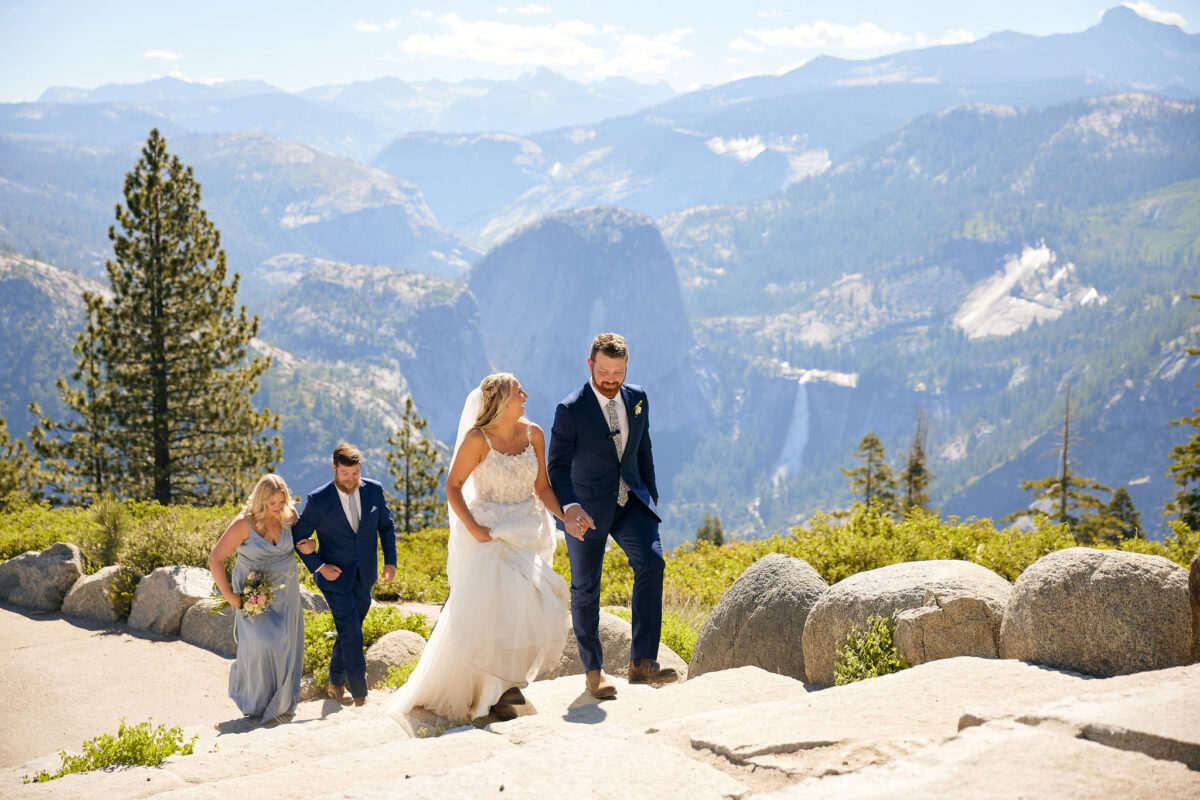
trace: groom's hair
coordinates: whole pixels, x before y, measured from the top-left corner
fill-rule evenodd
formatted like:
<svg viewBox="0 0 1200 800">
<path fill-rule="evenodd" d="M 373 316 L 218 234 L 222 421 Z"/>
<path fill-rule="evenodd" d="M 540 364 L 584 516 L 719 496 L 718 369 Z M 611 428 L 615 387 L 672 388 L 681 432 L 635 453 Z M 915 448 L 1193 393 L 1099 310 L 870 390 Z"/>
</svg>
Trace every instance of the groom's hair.
<svg viewBox="0 0 1200 800">
<path fill-rule="evenodd" d="M 333 461 L 335 465 L 346 466 L 353 466 L 360 465 L 362 460 L 361 452 L 354 445 L 343 442 L 336 447 L 333 453 Z"/>
<path fill-rule="evenodd" d="M 616 333 L 602 333 L 593 339 L 589 358 L 594 360 L 597 353 L 601 352 L 610 358 L 628 359 L 628 347 L 624 337 Z"/>
</svg>

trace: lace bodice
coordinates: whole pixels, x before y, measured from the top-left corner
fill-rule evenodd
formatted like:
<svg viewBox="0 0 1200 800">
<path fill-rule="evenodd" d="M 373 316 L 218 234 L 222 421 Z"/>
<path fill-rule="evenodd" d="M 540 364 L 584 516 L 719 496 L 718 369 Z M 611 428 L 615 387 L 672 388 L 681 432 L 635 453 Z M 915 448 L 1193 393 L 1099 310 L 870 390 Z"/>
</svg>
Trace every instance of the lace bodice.
<svg viewBox="0 0 1200 800">
<path fill-rule="evenodd" d="M 484 436 L 488 443 L 489 450 L 483 461 L 479 463 L 472 474 L 478 499 L 483 501 L 510 504 L 524 502 L 531 499 L 538 470 L 538 460 L 527 430 L 527 446 L 521 453 L 509 455 L 495 450 L 485 431 Z"/>
</svg>

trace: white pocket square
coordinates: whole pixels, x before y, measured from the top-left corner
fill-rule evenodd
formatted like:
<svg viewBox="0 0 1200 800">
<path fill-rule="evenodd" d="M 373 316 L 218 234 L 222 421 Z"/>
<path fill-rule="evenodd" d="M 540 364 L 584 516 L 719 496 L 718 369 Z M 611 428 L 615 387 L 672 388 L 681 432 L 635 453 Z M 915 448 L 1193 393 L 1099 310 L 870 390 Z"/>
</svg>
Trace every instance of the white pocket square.
<svg viewBox="0 0 1200 800">
<path fill-rule="evenodd" d="M 375 506 L 373 505 L 369 513 L 373 513 L 377 510 L 377 506 Z"/>
</svg>

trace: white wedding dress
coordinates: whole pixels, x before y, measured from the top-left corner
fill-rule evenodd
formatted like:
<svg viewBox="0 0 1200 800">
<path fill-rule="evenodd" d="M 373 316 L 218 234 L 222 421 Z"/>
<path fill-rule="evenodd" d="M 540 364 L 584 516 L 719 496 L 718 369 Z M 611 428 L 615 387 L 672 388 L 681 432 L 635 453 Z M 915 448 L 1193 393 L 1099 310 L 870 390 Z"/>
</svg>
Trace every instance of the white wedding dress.
<svg viewBox="0 0 1200 800">
<path fill-rule="evenodd" d="M 491 449 L 471 474 L 463 493 L 476 522 L 491 529 L 492 542 L 477 542 L 451 510 L 448 564 L 449 596 L 411 678 L 387 701 L 385 712 L 399 718 L 419 706 L 448 719 L 471 719 L 485 715 L 504 691 L 514 686 L 526 686 L 546 664 L 558 661 L 565 645 L 569 595 L 565 581 L 551 567 L 557 540 L 551 516 L 533 492 L 539 461 L 528 435 L 526 450 L 513 456 Z M 462 421 L 475 419 L 469 398 Z M 460 423 L 459 445 L 465 431 Z"/>
</svg>

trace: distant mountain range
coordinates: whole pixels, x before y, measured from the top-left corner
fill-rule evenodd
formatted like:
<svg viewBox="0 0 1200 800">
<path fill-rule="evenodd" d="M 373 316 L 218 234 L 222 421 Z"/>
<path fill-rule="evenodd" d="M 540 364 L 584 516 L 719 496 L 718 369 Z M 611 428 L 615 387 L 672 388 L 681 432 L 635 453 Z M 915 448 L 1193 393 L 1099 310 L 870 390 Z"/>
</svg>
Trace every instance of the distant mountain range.
<svg viewBox="0 0 1200 800">
<path fill-rule="evenodd" d="M 250 309 L 264 317 L 257 349 L 276 358 L 259 398 L 285 416 L 283 472 L 301 486 L 323 478 L 329 449 L 341 436 L 363 443 L 379 477 L 383 444 L 410 394 L 442 443 L 452 439 L 465 392 L 487 371 L 512 368 L 532 390 L 531 417 L 548 426 L 554 403 L 584 379 L 587 340 L 602 329 L 625 331 L 633 349 L 630 378 L 650 391 L 670 545 L 690 538 L 705 513 L 716 512 L 736 535 L 758 536 L 850 502 L 844 467 L 862 434 L 874 430 L 894 459 L 909 446 L 918 410 L 929 413 L 934 505 L 957 515 L 999 516 L 1029 504 L 1018 479 L 1047 476 L 1066 384 L 1072 385 L 1076 471 L 1130 489 L 1148 530 L 1161 532 L 1168 450 L 1188 433 L 1167 423 L 1194 408 L 1200 359 L 1186 355 L 1197 311 L 1186 293 L 1200 289 L 1200 76 L 1200 39 L 1118 7 L 1087 32 L 1048 37 L 1001 33 L 971 44 L 928 48 L 861 62 L 821 58 L 794 71 L 667 98 L 665 89 L 608 82 L 604 101 L 573 100 L 580 88 L 545 72 L 507 83 L 413 85 L 385 80 L 288 94 L 256 82 L 202 86 L 172 82 L 48 92 L 39 103 L 0 106 L 0 298 L 7 366 L 0 368 L 0 403 L 15 435 L 27 430 L 27 401 L 54 404 L 53 380 L 72 368 L 71 342 L 81 320 L 78 290 L 101 276 L 113 206 L 150 125 L 195 172 Z M 405 115 L 428 100 L 440 122 L 408 126 Z M 512 121 L 551 118 L 539 132 Z"/>
</svg>

